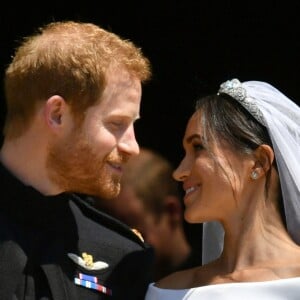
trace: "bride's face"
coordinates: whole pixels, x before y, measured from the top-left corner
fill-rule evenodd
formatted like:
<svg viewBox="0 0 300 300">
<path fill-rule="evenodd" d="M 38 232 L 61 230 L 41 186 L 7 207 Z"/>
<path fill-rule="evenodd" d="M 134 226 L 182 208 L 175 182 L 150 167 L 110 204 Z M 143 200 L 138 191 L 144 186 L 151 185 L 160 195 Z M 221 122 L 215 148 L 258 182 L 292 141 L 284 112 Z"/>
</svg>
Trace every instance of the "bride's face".
<svg viewBox="0 0 300 300">
<path fill-rule="evenodd" d="M 242 155 L 231 149 L 224 143 L 221 145 L 211 144 L 209 149 L 203 145 L 202 138 L 202 130 L 199 116 L 196 112 L 188 122 L 183 140 L 183 144 L 185 151 L 185 156 L 174 173 L 174 178 L 179 181 L 183 181 L 183 187 L 185 191 L 184 201 L 185 207 L 185 218 L 188 222 L 195 223 L 214 220 L 221 221 L 235 214 L 238 205 L 238 201 L 247 193 L 251 167 L 253 162 L 249 156 Z"/>
</svg>

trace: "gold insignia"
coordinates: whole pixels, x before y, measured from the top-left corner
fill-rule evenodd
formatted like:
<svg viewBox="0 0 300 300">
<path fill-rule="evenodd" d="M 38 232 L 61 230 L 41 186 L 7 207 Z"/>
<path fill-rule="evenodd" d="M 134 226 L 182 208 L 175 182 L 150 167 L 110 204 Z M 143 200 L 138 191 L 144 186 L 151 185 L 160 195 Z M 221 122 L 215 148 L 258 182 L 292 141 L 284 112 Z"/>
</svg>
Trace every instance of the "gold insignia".
<svg viewBox="0 0 300 300">
<path fill-rule="evenodd" d="M 142 242 L 144 242 L 144 239 L 142 235 L 137 229 L 133 228 L 131 229 L 134 234 L 139 237 Z"/>
<path fill-rule="evenodd" d="M 85 252 L 83 252 L 82 255 L 82 257 L 84 261 L 86 267 L 90 267 L 92 268 L 94 264 L 93 260 L 93 256 L 88 254 Z"/>
</svg>

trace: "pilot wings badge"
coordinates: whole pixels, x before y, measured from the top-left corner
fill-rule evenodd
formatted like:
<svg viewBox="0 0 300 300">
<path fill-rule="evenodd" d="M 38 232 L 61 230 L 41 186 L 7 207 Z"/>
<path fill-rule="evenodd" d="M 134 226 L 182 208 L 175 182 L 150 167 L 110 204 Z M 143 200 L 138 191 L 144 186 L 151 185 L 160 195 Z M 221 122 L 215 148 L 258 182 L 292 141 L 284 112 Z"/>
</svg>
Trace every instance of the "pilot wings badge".
<svg viewBox="0 0 300 300">
<path fill-rule="evenodd" d="M 106 262 L 102 261 L 93 261 L 93 256 L 84 252 L 83 252 L 81 257 L 77 255 L 72 253 L 68 253 L 68 257 L 74 262 L 80 266 L 87 270 L 102 270 L 108 268 L 109 266 Z"/>
</svg>

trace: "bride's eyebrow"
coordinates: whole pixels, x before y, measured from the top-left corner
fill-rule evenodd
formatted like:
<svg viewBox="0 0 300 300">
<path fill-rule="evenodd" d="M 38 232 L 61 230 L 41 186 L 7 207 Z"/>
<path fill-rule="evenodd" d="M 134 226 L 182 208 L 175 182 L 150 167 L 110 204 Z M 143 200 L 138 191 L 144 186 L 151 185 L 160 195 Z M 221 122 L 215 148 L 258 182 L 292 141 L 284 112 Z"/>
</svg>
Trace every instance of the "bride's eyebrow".
<svg viewBox="0 0 300 300">
<path fill-rule="evenodd" d="M 200 135 L 198 134 L 194 134 L 186 138 L 186 143 L 188 144 L 192 143 L 193 140 L 199 140 L 201 143 L 201 139 L 202 140 Z"/>
</svg>

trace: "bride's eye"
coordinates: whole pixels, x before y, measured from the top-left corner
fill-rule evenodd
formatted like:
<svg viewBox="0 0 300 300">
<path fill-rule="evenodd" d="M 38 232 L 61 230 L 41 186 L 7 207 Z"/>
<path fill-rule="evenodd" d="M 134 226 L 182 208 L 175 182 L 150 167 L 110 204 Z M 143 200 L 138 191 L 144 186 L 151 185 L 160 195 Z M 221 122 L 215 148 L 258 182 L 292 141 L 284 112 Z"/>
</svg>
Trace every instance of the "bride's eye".
<svg viewBox="0 0 300 300">
<path fill-rule="evenodd" d="M 195 152 L 198 152 L 204 149 L 203 145 L 200 143 L 193 143 L 193 145 L 192 146 Z"/>
</svg>

